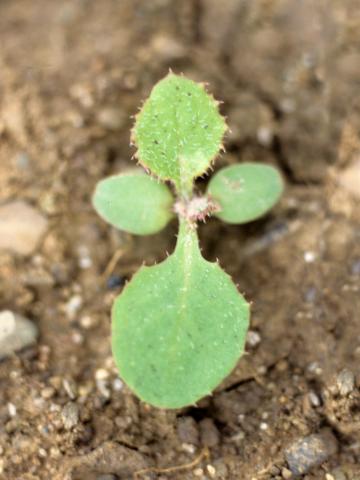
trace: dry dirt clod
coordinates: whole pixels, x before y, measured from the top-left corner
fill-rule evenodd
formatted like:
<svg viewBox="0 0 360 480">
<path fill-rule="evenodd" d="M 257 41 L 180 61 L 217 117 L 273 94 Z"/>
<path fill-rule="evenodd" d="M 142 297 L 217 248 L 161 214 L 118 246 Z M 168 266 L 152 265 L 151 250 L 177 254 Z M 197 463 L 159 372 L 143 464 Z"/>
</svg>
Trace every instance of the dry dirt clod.
<svg viewBox="0 0 360 480">
<path fill-rule="evenodd" d="M 103 474 L 110 474 L 118 476 L 121 478 L 132 478 L 134 472 L 147 468 L 149 464 L 145 456 L 136 451 L 112 441 L 107 441 L 88 454 L 70 459 L 65 467 L 66 471 L 75 479 L 81 480 L 88 478 L 90 472 L 97 471 L 98 475 Z"/>
<path fill-rule="evenodd" d="M 8 310 L 0 312 L 0 359 L 4 358 L 18 351 L 35 343 L 38 335 L 37 327 L 28 319 L 12 312 Z"/>
<path fill-rule="evenodd" d="M 5 250 L 22 255 L 29 255 L 35 250 L 41 238 L 47 230 L 47 219 L 33 207 L 22 201 L 14 201 L 0 206 L 0 250 Z"/>
<path fill-rule="evenodd" d="M 201 420 L 199 424 L 201 444 L 207 447 L 214 447 L 220 443 L 220 433 L 216 426 L 211 418 L 206 418 Z"/>
<path fill-rule="evenodd" d="M 177 428 L 177 433 L 180 440 L 185 443 L 194 445 L 198 445 L 199 441 L 199 433 L 197 425 L 194 419 L 190 416 L 187 416 L 179 418 Z"/>
<path fill-rule="evenodd" d="M 329 430 L 325 430 L 321 433 L 307 436 L 298 440 L 286 450 L 285 455 L 290 471 L 295 475 L 301 475 L 305 474 L 315 467 L 320 465 L 332 455 L 336 453 L 337 449 L 337 441 L 333 434 Z"/>
</svg>

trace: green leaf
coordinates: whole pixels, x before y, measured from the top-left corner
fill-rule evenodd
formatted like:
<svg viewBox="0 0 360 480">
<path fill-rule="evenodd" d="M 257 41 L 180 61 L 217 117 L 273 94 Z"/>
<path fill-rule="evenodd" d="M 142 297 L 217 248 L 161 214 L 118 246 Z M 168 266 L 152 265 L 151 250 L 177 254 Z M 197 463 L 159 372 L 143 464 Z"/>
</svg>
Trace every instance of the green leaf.
<svg viewBox="0 0 360 480">
<path fill-rule="evenodd" d="M 163 262 L 155 266 L 140 268 L 115 302 L 112 315 L 112 346 L 114 358 L 122 378 L 142 400 L 159 407 L 168 408 L 178 408 L 192 404 L 211 392 L 235 366 L 243 351 L 249 316 L 249 307 L 228 275 L 215 263 L 210 263 L 203 259 L 199 250 L 196 231 L 182 224 L 175 252 Z"/>
<path fill-rule="evenodd" d="M 217 103 L 211 96 L 207 94 L 203 86 L 181 76 L 170 73 L 153 88 L 150 96 L 137 116 L 132 135 L 132 140 L 138 148 L 137 157 L 142 165 L 164 180 L 171 180 L 180 192 L 187 194 L 191 191 L 193 179 L 205 173 L 222 145 L 222 138 L 226 128 L 225 121 L 218 111 Z"/>
<path fill-rule="evenodd" d="M 93 205 L 100 216 L 114 226 L 122 230 L 139 235 L 153 234 L 163 229 L 172 217 L 171 209 L 173 201 L 173 197 L 167 186 L 146 174 L 124 174 L 109 177 L 101 181 L 97 184 L 93 199 Z"/>
<path fill-rule="evenodd" d="M 283 191 L 283 182 L 278 170 L 271 166 L 257 163 L 244 163 L 242 164 L 229 166 L 222 169 L 212 177 L 208 185 L 208 194 L 220 205 L 220 211 L 214 214 L 224 221 L 229 223 L 238 224 L 245 223 L 254 220 L 263 215 L 274 206 L 279 199 Z"/>
</svg>

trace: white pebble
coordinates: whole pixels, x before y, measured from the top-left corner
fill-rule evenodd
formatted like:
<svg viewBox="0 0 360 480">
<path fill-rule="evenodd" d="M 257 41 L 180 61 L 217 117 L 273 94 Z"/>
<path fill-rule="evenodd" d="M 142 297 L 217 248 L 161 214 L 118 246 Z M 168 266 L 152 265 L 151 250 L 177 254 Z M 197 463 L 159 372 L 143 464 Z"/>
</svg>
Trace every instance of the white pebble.
<svg viewBox="0 0 360 480">
<path fill-rule="evenodd" d="M 101 369 L 96 370 L 95 375 L 96 380 L 103 380 L 108 378 L 109 376 L 109 372 L 106 370 L 101 368 Z"/>
<path fill-rule="evenodd" d="M 0 312 L 0 359 L 8 356 L 34 343 L 35 343 L 38 333 L 37 327 L 28 319 L 12 312 L 8 310 Z"/>
<path fill-rule="evenodd" d="M 311 263 L 315 261 L 317 256 L 315 252 L 311 251 L 307 251 L 305 252 L 304 253 L 304 259 L 306 263 Z"/>
<path fill-rule="evenodd" d="M 123 385 L 124 386 L 122 381 L 120 380 L 122 379 L 116 378 L 113 382 L 113 387 L 114 391 L 120 391 L 123 389 Z"/>
<path fill-rule="evenodd" d="M 14 404 L 9 402 L 8 405 L 8 410 L 10 417 L 15 417 L 17 413 L 17 410 L 15 405 Z"/>
<path fill-rule="evenodd" d="M 73 295 L 66 304 L 65 307 L 65 311 L 69 318 L 72 319 L 80 309 L 81 308 L 83 304 L 83 300 L 81 296 L 81 295 L 76 294 L 78 295 Z"/>
<path fill-rule="evenodd" d="M 261 341 L 261 337 L 259 333 L 258 332 L 253 330 L 249 330 L 247 334 L 247 338 L 246 340 L 248 345 L 252 347 L 254 347 L 258 345 Z"/>
<path fill-rule="evenodd" d="M 213 465 L 208 464 L 206 468 L 207 468 L 208 474 L 209 472 L 210 477 L 215 478 L 216 474 L 216 470 Z"/>
</svg>

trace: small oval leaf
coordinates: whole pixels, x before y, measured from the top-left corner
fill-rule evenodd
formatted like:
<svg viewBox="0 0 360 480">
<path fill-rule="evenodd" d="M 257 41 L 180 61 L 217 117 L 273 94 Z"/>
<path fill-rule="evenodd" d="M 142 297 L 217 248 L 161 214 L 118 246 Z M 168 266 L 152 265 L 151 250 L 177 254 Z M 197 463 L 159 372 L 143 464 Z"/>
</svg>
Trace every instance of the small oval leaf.
<svg viewBox="0 0 360 480">
<path fill-rule="evenodd" d="M 171 209 L 173 201 L 173 197 L 167 186 L 146 174 L 124 174 L 109 177 L 101 181 L 97 184 L 93 199 L 93 204 L 96 210 L 101 217 L 114 226 L 120 229 L 135 234 L 142 235 L 153 234 L 163 229 L 172 217 Z"/>
<path fill-rule="evenodd" d="M 223 135 L 226 129 L 225 121 L 218 111 L 217 103 L 205 90 L 202 85 L 194 82 L 184 77 L 170 73 L 153 88 L 150 96 L 137 116 L 132 133 L 132 140 L 138 148 L 137 155 L 140 162 L 144 167 L 148 168 L 161 179 L 173 181 L 178 190 L 189 192 L 194 178 L 205 173 L 221 147 Z"/>
<path fill-rule="evenodd" d="M 283 181 L 277 169 L 268 165 L 257 163 L 244 163 L 223 168 L 212 177 L 208 185 L 208 194 L 220 205 L 220 211 L 215 213 L 217 217 L 228 223 L 237 224 L 245 223 L 256 219 L 260 217 L 270 210 L 279 199 L 283 191 Z"/>
<path fill-rule="evenodd" d="M 249 306 L 227 274 L 215 263 L 210 263 L 203 259 L 199 250 L 196 232 L 182 225 L 175 252 L 163 262 L 155 266 L 140 268 L 115 302 L 112 315 L 112 346 L 114 358 L 122 378 L 142 400 L 159 407 L 168 408 L 178 408 L 192 404 L 211 392 L 235 366 L 243 351 L 249 318 Z"/>
</svg>

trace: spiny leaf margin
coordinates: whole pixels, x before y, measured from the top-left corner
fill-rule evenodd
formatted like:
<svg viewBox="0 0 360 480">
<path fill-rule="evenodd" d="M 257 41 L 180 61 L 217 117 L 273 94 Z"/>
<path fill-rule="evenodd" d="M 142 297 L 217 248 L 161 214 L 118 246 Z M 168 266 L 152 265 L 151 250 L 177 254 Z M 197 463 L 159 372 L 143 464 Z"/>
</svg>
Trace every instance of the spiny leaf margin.
<svg viewBox="0 0 360 480">
<path fill-rule="evenodd" d="M 227 128 L 225 120 L 220 114 L 218 108 L 218 103 L 205 89 L 204 84 L 200 84 L 182 76 L 176 75 L 170 72 L 166 77 L 158 82 L 153 88 L 150 95 L 137 115 L 131 135 L 131 141 L 137 148 L 135 156 L 141 165 L 163 180 L 169 180 L 174 183 L 178 191 L 187 193 L 191 191 L 193 179 L 206 173 L 222 147 L 222 141 Z"/>
<path fill-rule="evenodd" d="M 243 352 L 249 320 L 249 306 L 227 274 L 217 264 L 206 261 L 200 254 L 196 232 L 186 231 L 186 227 L 181 227 L 175 252 L 163 262 L 155 266 L 141 268 L 134 276 L 114 303 L 112 314 L 112 345 L 113 355 L 121 377 L 134 392 L 144 401 L 160 408 L 178 408 L 193 404 L 213 390 L 232 370 Z"/>
</svg>

